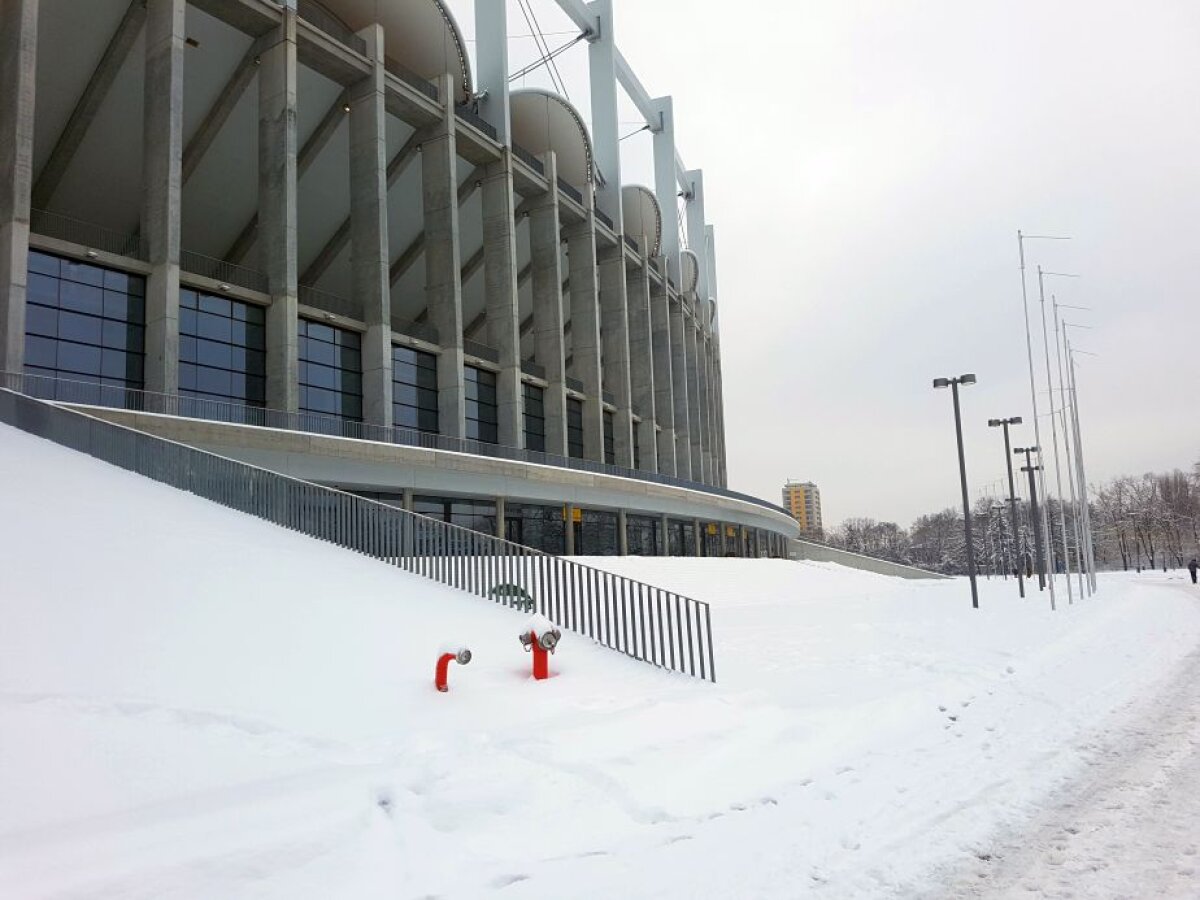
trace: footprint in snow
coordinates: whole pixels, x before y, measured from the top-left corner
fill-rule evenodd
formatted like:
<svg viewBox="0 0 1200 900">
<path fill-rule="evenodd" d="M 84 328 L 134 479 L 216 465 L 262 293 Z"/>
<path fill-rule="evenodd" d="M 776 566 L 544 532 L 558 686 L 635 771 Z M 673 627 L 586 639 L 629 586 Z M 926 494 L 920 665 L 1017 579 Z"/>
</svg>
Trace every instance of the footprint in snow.
<svg viewBox="0 0 1200 900">
<path fill-rule="evenodd" d="M 523 874 L 508 875 L 500 876 L 492 880 L 491 887 L 498 890 L 523 881 L 529 880 L 531 876 Z"/>
</svg>

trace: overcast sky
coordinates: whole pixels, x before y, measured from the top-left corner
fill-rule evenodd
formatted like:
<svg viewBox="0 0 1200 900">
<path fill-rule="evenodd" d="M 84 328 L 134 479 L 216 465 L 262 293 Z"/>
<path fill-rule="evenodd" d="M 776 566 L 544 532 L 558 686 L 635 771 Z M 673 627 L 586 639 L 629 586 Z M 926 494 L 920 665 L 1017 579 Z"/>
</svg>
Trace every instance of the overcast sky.
<svg viewBox="0 0 1200 900">
<path fill-rule="evenodd" d="M 900 521 L 959 502 L 951 397 L 930 387 L 931 378 L 975 371 L 980 383 L 962 394 L 971 493 L 1000 492 L 1004 463 L 1000 434 L 986 427 L 988 417 L 1021 415 L 1031 422 L 1016 232 L 1069 235 L 1073 241 L 1027 243 L 1036 357 L 1044 391 L 1035 265 L 1084 277 L 1045 280 L 1061 302 L 1093 307 L 1070 317 L 1094 328 L 1076 333 L 1077 345 L 1100 355 L 1080 360 L 1081 408 L 1090 479 L 1190 465 L 1200 454 L 1200 2 L 1149 0 L 1139 3 L 927 0 L 923 2 L 615 0 L 619 46 L 651 94 L 674 96 L 678 149 L 687 166 L 705 170 L 707 218 L 716 228 L 730 486 L 774 500 L 787 477 L 819 483 L 827 527 L 853 515 Z M 623 143 L 623 180 L 652 182 L 650 136 L 642 133 Z M 588 113 L 585 43 L 558 60 L 572 100 Z M 533 0 L 544 31 L 571 28 L 551 0 Z M 532 40 L 513 38 L 512 69 L 533 57 Z M 510 31 L 527 32 L 516 0 L 510 0 Z M 471 2 L 451 3 L 469 34 Z M 1018 443 L 1034 443 L 1029 424 L 1014 433 Z M 636 113 L 628 103 L 620 118 L 636 129 Z M 549 86 L 543 71 L 525 83 Z"/>
</svg>

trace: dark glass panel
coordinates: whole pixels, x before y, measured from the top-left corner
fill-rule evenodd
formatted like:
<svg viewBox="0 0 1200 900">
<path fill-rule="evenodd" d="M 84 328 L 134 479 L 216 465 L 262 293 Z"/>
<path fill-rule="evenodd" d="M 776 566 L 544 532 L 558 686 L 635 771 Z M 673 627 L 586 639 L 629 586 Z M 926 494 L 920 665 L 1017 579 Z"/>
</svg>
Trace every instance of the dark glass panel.
<svg viewBox="0 0 1200 900">
<path fill-rule="evenodd" d="M 27 290 L 27 302 L 54 307 L 58 307 L 59 279 L 43 275 L 31 273 L 28 277 Z"/>
<path fill-rule="evenodd" d="M 28 270 L 30 274 L 37 273 L 53 276 L 56 282 L 60 273 L 59 258 L 35 251 L 30 251 L 29 256 Z"/>
<path fill-rule="evenodd" d="M 96 316 L 103 315 L 103 290 L 96 286 L 63 281 L 60 285 L 59 300 L 60 307 L 64 309 Z"/>
<path fill-rule="evenodd" d="M 58 311 L 54 309 L 32 304 L 28 304 L 26 308 L 26 330 L 27 334 L 43 336 L 53 338 L 57 336 Z"/>
</svg>

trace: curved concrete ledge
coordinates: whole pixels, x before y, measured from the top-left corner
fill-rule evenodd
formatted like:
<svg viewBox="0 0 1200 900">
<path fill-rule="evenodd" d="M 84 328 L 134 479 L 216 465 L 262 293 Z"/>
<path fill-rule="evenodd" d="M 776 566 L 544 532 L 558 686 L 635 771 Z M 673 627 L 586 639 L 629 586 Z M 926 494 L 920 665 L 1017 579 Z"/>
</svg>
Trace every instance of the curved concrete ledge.
<svg viewBox="0 0 1200 900">
<path fill-rule="evenodd" d="M 790 516 L 748 502 L 701 491 L 603 474 L 468 454 L 302 432 L 209 421 L 103 407 L 72 406 L 93 416 L 301 479 L 350 490 L 400 492 L 409 488 L 417 493 L 471 497 L 501 497 L 512 501 L 554 505 L 570 503 L 587 508 L 624 510 L 630 513 L 721 522 L 766 530 L 792 539 L 800 527 Z"/>
</svg>

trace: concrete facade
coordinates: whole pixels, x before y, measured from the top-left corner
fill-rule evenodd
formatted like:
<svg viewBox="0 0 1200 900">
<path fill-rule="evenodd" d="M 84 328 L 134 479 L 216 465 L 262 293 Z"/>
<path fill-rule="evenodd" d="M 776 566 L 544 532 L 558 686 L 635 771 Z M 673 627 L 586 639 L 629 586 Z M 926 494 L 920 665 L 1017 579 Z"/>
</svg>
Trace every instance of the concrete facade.
<svg viewBox="0 0 1200 900">
<path fill-rule="evenodd" d="M 198 337 L 181 333 L 182 289 L 263 309 L 262 372 L 221 370 L 235 382 L 261 379 L 263 396 L 247 404 L 290 416 L 323 414 L 301 403 L 317 388 L 310 359 L 301 366 L 299 329 L 302 319 L 357 336 L 330 388 L 361 399 L 361 418 L 348 416 L 346 433 L 397 428 L 409 386 L 392 367 L 397 345 L 436 357 L 436 430 L 423 437 L 438 453 L 458 447 L 481 400 L 468 394 L 465 364 L 494 374 L 498 456 L 526 448 L 525 391 L 541 389 L 545 453 L 556 459 L 571 454 L 568 395 L 582 400 L 582 457 L 605 467 L 605 410 L 611 414 L 615 475 L 637 468 L 649 484 L 677 479 L 697 490 L 725 485 L 719 351 L 711 229 L 704 219 L 702 173 L 679 162 L 671 97 L 649 98 L 620 53 L 612 0 L 561 4 L 588 40 L 592 123 L 547 125 L 548 147 L 519 147 L 509 94 L 506 40 L 511 27 L 502 4 L 476 0 L 478 72 L 473 72 L 456 24 L 432 5 L 400 29 L 390 17 L 374 22 L 368 4 L 323 0 L 321 15 L 291 0 L 148 0 L 80 6 L 8 0 L 0 8 L 0 367 L 31 378 L 25 358 L 29 248 L 144 279 L 144 332 L 135 369 L 104 371 L 104 382 L 146 392 L 146 410 L 177 411 L 181 395 L 227 400 L 180 381 Z M 622 88 L 643 115 L 653 138 L 658 225 L 624 234 L 617 99 Z M 37 57 L 46 35 L 70 31 L 75 45 L 59 49 L 62 71 L 39 84 Z M 685 243 L 701 262 L 698 284 L 684 288 L 680 261 Z M 446 49 L 435 64 L 411 49 L 414 35 Z M 63 370 L 52 378 L 95 384 L 89 374 Z M 685 197 L 684 240 L 676 197 Z M 630 513 L 662 514 L 634 503 Z"/>
</svg>

